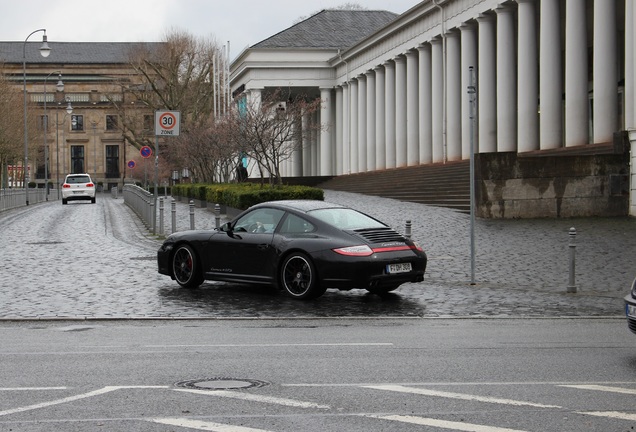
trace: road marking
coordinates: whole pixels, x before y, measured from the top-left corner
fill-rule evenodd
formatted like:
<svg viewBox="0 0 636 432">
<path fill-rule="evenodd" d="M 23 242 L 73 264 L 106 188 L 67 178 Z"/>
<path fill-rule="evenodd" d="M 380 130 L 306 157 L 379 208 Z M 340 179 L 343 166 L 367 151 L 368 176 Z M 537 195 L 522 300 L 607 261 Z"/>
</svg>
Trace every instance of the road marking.
<svg viewBox="0 0 636 432">
<path fill-rule="evenodd" d="M 169 388 L 166 386 L 107 386 L 107 387 L 86 393 L 50 401 L 37 404 L 0 411 L 0 416 L 3 416 L 43 408 L 84 399 L 95 396 L 97 396 L 114 391 L 122 389 L 147 388 Z"/>
<path fill-rule="evenodd" d="M 200 430 L 218 432 L 270 432 L 265 430 L 239 426 L 235 426 L 197 420 L 193 420 L 174 418 L 157 418 L 153 419 L 150 419 L 151 422 Z"/>
<path fill-rule="evenodd" d="M 627 389 L 618 387 L 614 387 L 597 385 L 561 385 L 560 387 L 574 388 L 577 389 L 589 390 L 609 392 L 616 393 L 636 395 L 636 389 Z"/>
<path fill-rule="evenodd" d="M 488 426 L 459 422 L 446 421 L 437 419 L 412 416 L 392 415 L 385 416 L 383 415 L 364 415 L 367 417 L 371 417 L 381 419 L 425 426 L 430 426 L 440 428 L 469 432 L 525 432 L 521 430 Z"/>
<path fill-rule="evenodd" d="M 303 408 L 331 409 L 329 405 L 322 405 L 314 403 L 282 398 L 255 395 L 246 393 L 223 390 L 208 390 L 186 389 L 174 389 L 175 391 L 186 392 L 205 395 L 216 396 L 238 399 L 273 404 Z"/>
<path fill-rule="evenodd" d="M 636 421 L 636 414 L 632 414 L 620 412 L 612 411 L 605 412 L 577 412 L 580 414 L 590 415 L 600 417 L 604 417 L 625 420 Z"/>
<path fill-rule="evenodd" d="M 359 346 L 393 346 L 393 343 L 277 343 L 275 344 L 215 344 L 203 345 L 199 344 L 195 345 L 145 345 L 146 348 L 224 348 L 228 347 L 232 348 L 241 347 L 239 348 L 264 347 L 324 347 L 332 346 L 337 347 L 350 346 L 354 347 Z"/>
<path fill-rule="evenodd" d="M 35 391 L 54 390 L 64 390 L 68 388 L 66 387 L 26 387 L 22 388 L 0 388 L 0 391 Z"/>
<path fill-rule="evenodd" d="M 381 390 L 415 394 L 456 399 L 471 401 L 483 402 L 500 404 L 518 406 L 526 406 L 542 408 L 561 408 L 560 406 L 552 405 L 547 405 L 529 402 L 481 396 L 466 394 L 449 392 L 407 387 L 399 385 L 372 385 L 370 386 L 362 386 L 365 388 L 376 389 Z"/>
</svg>

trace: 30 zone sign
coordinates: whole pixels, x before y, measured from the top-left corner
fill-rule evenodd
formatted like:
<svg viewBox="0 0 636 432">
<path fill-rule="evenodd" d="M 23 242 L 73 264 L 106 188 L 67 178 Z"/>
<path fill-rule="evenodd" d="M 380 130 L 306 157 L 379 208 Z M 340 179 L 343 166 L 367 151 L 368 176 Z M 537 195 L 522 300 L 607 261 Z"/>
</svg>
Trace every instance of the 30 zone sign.
<svg viewBox="0 0 636 432">
<path fill-rule="evenodd" d="M 160 136 L 179 136 L 180 116 L 180 111 L 155 111 L 155 135 Z"/>
</svg>

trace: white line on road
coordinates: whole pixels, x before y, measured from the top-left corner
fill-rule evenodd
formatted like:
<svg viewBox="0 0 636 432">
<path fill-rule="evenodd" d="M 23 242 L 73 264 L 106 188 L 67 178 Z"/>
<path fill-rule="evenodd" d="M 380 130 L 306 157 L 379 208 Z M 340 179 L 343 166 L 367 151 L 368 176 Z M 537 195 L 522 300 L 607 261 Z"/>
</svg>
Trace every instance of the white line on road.
<svg viewBox="0 0 636 432">
<path fill-rule="evenodd" d="M 163 424 L 207 431 L 220 432 L 270 432 L 265 430 L 239 426 L 228 425 L 217 423 L 194 420 L 174 418 L 157 418 L 148 420 L 153 422 Z"/>
<path fill-rule="evenodd" d="M 223 348 L 228 347 L 233 348 L 238 347 L 242 348 L 259 347 L 327 347 L 332 346 L 337 347 L 350 346 L 354 347 L 359 346 L 370 346 L 374 347 L 379 346 L 393 346 L 393 343 L 276 343 L 272 344 L 211 344 L 203 345 L 199 344 L 195 345 L 145 345 L 146 348 Z"/>
<path fill-rule="evenodd" d="M 0 391 L 35 391 L 54 390 L 64 390 L 68 388 L 66 387 L 26 387 L 22 388 L 0 388 Z"/>
<path fill-rule="evenodd" d="M 3 416 L 21 412 L 29 411 L 75 401 L 95 396 L 97 396 L 114 391 L 122 389 L 141 388 L 169 388 L 166 386 L 108 386 L 101 389 L 86 393 L 41 403 L 37 404 L 0 411 L 0 416 Z"/>
<path fill-rule="evenodd" d="M 634 414 L 612 411 L 608 411 L 606 412 L 577 412 L 580 414 L 590 415 L 600 417 L 604 417 L 625 420 L 636 421 L 636 414 Z"/>
<path fill-rule="evenodd" d="M 467 432 L 525 432 L 517 429 L 501 428 L 492 426 L 488 426 L 459 422 L 446 421 L 437 419 L 413 416 L 393 415 L 365 415 L 366 417 L 370 417 L 387 420 L 395 421 L 412 424 L 462 431 Z"/>
<path fill-rule="evenodd" d="M 205 395 L 216 396 L 238 399 L 273 404 L 303 408 L 331 409 L 329 405 L 322 405 L 311 402 L 307 402 L 283 398 L 256 395 L 238 392 L 235 392 L 223 390 L 207 390 L 185 389 L 174 389 L 175 391 L 186 392 Z"/>
<path fill-rule="evenodd" d="M 627 389 L 618 387 L 614 387 L 597 385 L 561 385 L 560 387 L 574 388 L 577 389 L 589 390 L 609 392 L 616 393 L 636 395 L 636 389 Z"/>
<path fill-rule="evenodd" d="M 552 405 L 547 405 L 529 402 L 506 399 L 480 396 L 468 394 L 440 391 L 408 387 L 397 385 L 373 385 L 369 386 L 362 386 L 365 388 L 376 389 L 380 390 L 423 395 L 448 398 L 471 401 L 483 402 L 500 404 L 518 406 L 526 406 L 542 408 L 561 408 L 560 406 Z"/>
</svg>

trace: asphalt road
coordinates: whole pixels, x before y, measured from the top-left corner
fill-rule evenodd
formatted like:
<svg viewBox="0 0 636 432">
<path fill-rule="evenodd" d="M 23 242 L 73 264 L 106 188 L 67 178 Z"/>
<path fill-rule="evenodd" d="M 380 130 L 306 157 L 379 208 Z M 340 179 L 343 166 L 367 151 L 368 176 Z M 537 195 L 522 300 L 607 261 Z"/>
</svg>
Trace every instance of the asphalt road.
<svg viewBox="0 0 636 432">
<path fill-rule="evenodd" d="M 381 219 L 403 233 L 406 220 L 412 220 L 412 235 L 427 251 L 429 262 L 424 282 L 404 285 L 393 295 L 382 298 L 360 290 L 345 292 L 330 290 L 321 298 L 310 302 L 293 301 L 272 290 L 220 283 L 207 283 L 199 290 L 184 290 L 168 278 L 157 273 L 155 258 L 160 239 L 150 233 L 123 201 L 108 194 L 98 195 L 97 203 L 72 202 L 64 206 L 56 200 L 0 213 L 0 248 L 3 252 L 0 319 L 86 318 L 203 317 L 414 317 L 477 316 L 500 317 L 623 316 L 623 301 L 633 277 L 636 258 L 636 219 L 523 220 L 511 221 L 477 220 L 476 285 L 470 285 L 469 220 L 467 215 L 444 209 L 354 194 L 326 191 L 327 200 L 351 205 Z M 577 226 L 576 271 L 577 293 L 568 295 L 568 229 Z M 196 228 L 210 228 L 215 225 L 214 214 L 208 209 L 196 208 Z M 188 229 L 190 220 L 187 202 L 179 202 L 177 208 L 178 230 Z"/>
<path fill-rule="evenodd" d="M 27 432 L 122 431 L 313 432 L 336 431 L 462 431 L 493 432 L 632 431 L 636 421 L 636 338 L 630 336 L 620 320 L 611 319 L 455 319 L 400 318 L 394 319 L 305 319 L 199 320 L 55 322 L 0 322 L 0 430 Z"/>
</svg>

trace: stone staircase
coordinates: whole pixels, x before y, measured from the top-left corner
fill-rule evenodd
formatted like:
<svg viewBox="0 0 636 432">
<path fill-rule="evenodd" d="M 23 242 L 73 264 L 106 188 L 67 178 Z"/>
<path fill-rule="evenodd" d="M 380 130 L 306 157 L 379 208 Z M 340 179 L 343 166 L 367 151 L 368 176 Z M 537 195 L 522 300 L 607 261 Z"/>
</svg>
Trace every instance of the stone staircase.
<svg viewBox="0 0 636 432">
<path fill-rule="evenodd" d="M 318 187 L 325 189 L 351 192 L 384 197 L 399 200 L 450 208 L 466 213 L 470 212 L 470 169 L 469 160 L 454 162 L 450 162 L 443 164 L 434 164 L 400 168 L 338 176 L 319 184 Z"/>
</svg>

